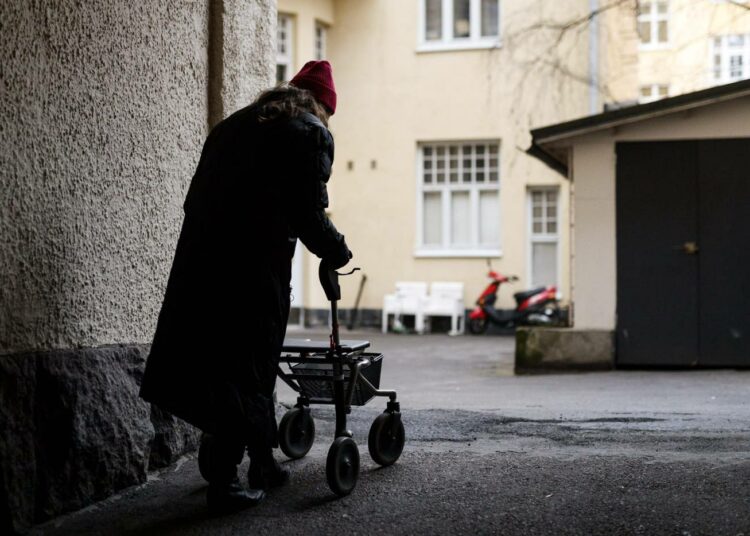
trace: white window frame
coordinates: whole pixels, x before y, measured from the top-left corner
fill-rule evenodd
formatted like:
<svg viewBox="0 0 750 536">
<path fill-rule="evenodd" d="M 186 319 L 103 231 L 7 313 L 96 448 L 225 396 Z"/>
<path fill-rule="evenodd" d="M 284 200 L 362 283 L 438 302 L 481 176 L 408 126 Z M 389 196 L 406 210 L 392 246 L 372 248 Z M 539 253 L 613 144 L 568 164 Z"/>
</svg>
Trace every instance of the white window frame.
<svg viewBox="0 0 750 536">
<path fill-rule="evenodd" d="M 671 16 L 671 2 L 666 0 L 667 9 L 665 14 L 659 14 L 657 4 L 664 0 L 638 0 L 639 4 L 644 2 L 648 2 L 650 6 L 650 10 L 646 13 L 637 15 L 637 26 L 640 27 L 640 23 L 646 21 L 650 23 L 650 35 L 651 39 L 649 43 L 645 43 L 641 40 L 639 32 L 639 48 L 642 50 L 650 50 L 668 48 L 671 42 L 670 20 Z M 666 26 L 667 36 L 666 40 L 662 42 L 658 41 L 658 26 L 660 21 L 666 21 Z"/>
<path fill-rule="evenodd" d="M 417 214 L 415 258 L 497 258 L 502 256 L 501 181 L 501 143 L 497 138 L 487 140 L 462 140 L 419 142 L 417 148 Z M 449 169 L 445 167 L 446 175 L 445 182 L 441 184 L 424 185 L 423 152 L 426 147 L 431 147 L 434 151 L 439 145 L 447 148 L 452 145 L 497 145 L 498 179 L 495 183 L 490 182 L 478 183 L 450 182 L 448 175 Z M 468 191 L 472 220 L 470 226 L 471 244 L 464 247 L 450 244 L 451 224 L 451 195 L 452 191 Z M 479 191 L 496 191 L 498 198 L 498 244 L 479 244 Z M 424 192 L 441 192 L 442 227 L 441 229 L 442 245 L 424 245 Z M 459 154 L 458 174 L 463 173 L 463 165 Z M 472 173 L 476 172 L 475 158 L 472 162 Z"/>
<path fill-rule="evenodd" d="M 498 0 L 498 36 L 481 37 L 481 0 L 470 0 L 470 34 L 468 38 L 453 38 L 453 0 L 441 0 L 442 17 L 441 40 L 426 40 L 426 0 L 419 0 L 419 14 L 418 18 L 419 24 L 417 52 L 431 52 L 495 48 L 501 46 L 502 24 L 503 19 L 502 12 L 502 0 Z"/>
<path fill-rule="evenodd" d="M 653 102 L 669 97 L 669 84 L 646 84 L 639 87 L 639 93 L 638 102 L 641 104 Z M 645 97 L 642 94 L 642 89 L 649 88 L 651 92 L 651 96 Z M 659 92 L 660 88 L 665 88 L 665 94 L 660 96 Z"/>
<path fill-rule="evenodd" d="M 709 66 L 710 64 L 709 75 L 711 85 L 718 85 L 730 83 L 750 78 L 750 33 L 740 33 L 736 34 L 727 34 L 713 37 L 711 40 Z M 743 61 L 742 74 L 738 77 L 730 77 L 730 71 L 731 67 L 730 62 L 730 56 L 740 55 Z M 729 45 L 729 39 L 742 36 L 744 40 L 742 47 L 733 47 Z M 714 59 L 718 52 L 721 56 L 721 63 L 719 77 L 716 76 Z M 716 40 L 720 40 L 721 44 L 717 47 Z M 733 50 L 740 54 L 732 54 Z"/>
<path fill-rule="evenodd" d="M 527 209 L 527 259 L 526 280 L 530 288 L 540 284 L 533 281 L 533 245 L 536 243 L 552 243 L 556 244 L 556 254 L 555 258 L 556 264 L 556 281 L 554 282 L 559 293 L 561 286 L 562 250 L 560 236 L 561 238 L 561 187 L 553 185 L 536 185 L 527 187 L 527 199 L 526 203 Z M 555 234 L 546 232 L 537 234 L 533 232 L 533 192 L 542 192 L 546 193 L 552 191 L 557 194 L 556 203 L 556 212 L 555 219 L 557 227 L 557 231 Z"/>
<path fill-rule="evenodd" d="M 328 25 L 319 21 L 315 21 L 314 38 L 314 51 L 316 60 L 323 60 L 327 59 L 328 28 Z"/>
<path fill-rule="evenodd" d="M 293 74 L 293 68 L 294 54 L 293 50 L 294 44 L 294 30 L 295 24 L 294 17 L 289 14 L 279 12 L 277 16 L 276 59 L 277 73 L 279 65 L 285 65 L 287 74 L 287 82 Z M 286 51 L 282 52 L 280 48 L 281 39 L 280 35 L 283 24 L 286 28 L 286 37 L 287 35 Z M 277 83 L 282 81 L 277 80 Z"/>
</svg>

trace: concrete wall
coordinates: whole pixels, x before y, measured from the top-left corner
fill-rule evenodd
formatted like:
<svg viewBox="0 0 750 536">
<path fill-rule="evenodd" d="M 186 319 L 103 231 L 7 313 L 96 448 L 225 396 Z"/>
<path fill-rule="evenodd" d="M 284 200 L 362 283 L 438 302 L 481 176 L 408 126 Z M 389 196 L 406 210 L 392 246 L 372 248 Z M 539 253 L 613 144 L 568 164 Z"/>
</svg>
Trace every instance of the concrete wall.
<svg viewBox="0 0 750 536">
<path fill-rule="evenodd" d="M 689 111 L 606 130 L 567 141 L 573 148 L 572 167 L 573 171 L 575 216 L 574 239 L 575 249 L 574 295 L 574 323 L 577 328 L 614 329 L 616 324 L 616 267 L 615 176 L 615 144 L 619 141 L 650 141 L 750 137 L 750 96 L 715 104 Z"/>
<path fill-rule="evenodd" d="M 636 0 L 630 0 L 611 2 L 603 0 L 597 0 L 598 8 L 603 10 L 600 16 L 599 45 L 600 70 L 599 87 L 601 92 L 598 109 L 594 113 L 602 112 L 604 104 L 616 102 L 625 102 L 637 99 L 639 85 L 638 81 L 639 67 L 639 41 L 635 20 Z"/>
<path fill-rule="evenodd" d="M 250 102 L 256 92 L 272 83 L 275 21 L 275 0 L 210 1 L 158 0 L 93 3 L 8 0 L 0 3 L 2 72 L 0 222 L 3 241 L 0 252 L 0 424 L 4 437 L 9 429 L 13 440 L 0 443 L 3 476 L 16 526 L 21 527 L 104 496 L 123 486 L 144 481 L 155 434 L 177 434 L 170 457 L 189 447 L 191 433 L 156 416 L 136 396 L 145 351 L 140 344 L 151 341 L 182 218 L 181 205 L 210 122 Z M 111 478 L 103 479 L 90 472 L 84 459 L 101 459 Z M 55 422 L 47 420 L 49 408 L 64 411 Z M 115 445 L 116 437 L 133 439 Z"/>
<path fill-rule="evenodd" d="M 0 216 L 5 240 L 0 252 L 3 279 L 0 288 L 0 353 L 150 341 L 182 217 L 181 205 L 208 129 L 207 1 L 151 2 L 147 5 L 121 1 L 83 8 L 74 2 L 18 2 L 3 2 L 4 31 L 0 35 L 3 54 L 4 99 L 0 103 L 4 131 L 2 209 Z M 266 42 L 274 19 L 259 16 L 269 3 L 265 0 L 227 3 L 223 96 L 227 113 L 249 102 L 257 91 L 269 84 L 271 45 Z"/>
</svg>

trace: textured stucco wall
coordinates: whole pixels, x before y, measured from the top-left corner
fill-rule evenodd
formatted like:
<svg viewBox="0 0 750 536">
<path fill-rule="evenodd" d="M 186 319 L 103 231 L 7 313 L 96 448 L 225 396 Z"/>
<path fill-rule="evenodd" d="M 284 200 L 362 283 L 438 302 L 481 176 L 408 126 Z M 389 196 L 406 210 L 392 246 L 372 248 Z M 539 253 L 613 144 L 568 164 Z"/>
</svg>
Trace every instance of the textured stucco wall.
<svg viewBox="0 0 750 536">
<path fill-rule="evenodd" d="M 275 0 L 109 0 L 103 3 L 68 0 L 4 0 L 0 5 L 0 259 L 0 430 L 12 432 L 0 438 L 0 533 L 11 520 L 18 529 L 104 497 L 124 487 L 145 481 L 147 470 L 167 464 L 195 446 L 197 431 L 141 401 L 137 395 L 144 362 L 158 315 L 182 219 L 182 203 L 210 123 L 244 105 L 274 80 Z"/>
<path fill-rule="evenodd" d="M 0 131 L 4 144 L 0 156 L 2 187 L 0 191 L 0 268 L 0 354 L 45 349 L 69 348 L 151 341 L 181 220 L 181 205 L 208 128 L 208 1 L 166 0 L 94 2 L 2 1 Z M 221 95 L 225 112 L 249 102 L 255 93 L 272 80 L 275 0 L 245 0 L 222 3 L 224 29 Z"/>
<path fill-rule="evenodd" d="M 276 0 L 224 0 L 223 35 L 223 61 L 222 106 L 225 116 L 250 103 L 258 93 L 274 84 L 275 80 L 276 40 Z"/>
<path fill-rule="evenodd" d="M 0 39 L 3 61 L 2 135 L 6 145 L 2 151 L 2 206 L 0 223 L 4 239 L 0 254 L 3 278 L 0 287 L 0 353 L 148 340 L 159 305 L 165 278 L 179 227 L 181 199 L 206 131 L 207 41 L 206 2 L 113 0 L 105 3 L 51 2 L 3 1 Z"/>
</svg>

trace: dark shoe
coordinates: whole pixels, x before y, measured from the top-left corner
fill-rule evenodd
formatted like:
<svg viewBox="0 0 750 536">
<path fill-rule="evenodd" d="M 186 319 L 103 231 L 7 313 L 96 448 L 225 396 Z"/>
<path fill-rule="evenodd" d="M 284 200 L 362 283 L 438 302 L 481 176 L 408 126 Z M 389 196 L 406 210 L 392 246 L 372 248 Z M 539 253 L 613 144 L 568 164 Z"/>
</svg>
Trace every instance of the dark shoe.
<svg viewBox="0 0 750 536">
<path fill-rule="evenodd" d="M 275 459 L 271 458 L 271 461 L 261 462 L 256 462 L 252 457 L 248 473 L 248 484 L 250 488 L 257 489 L 266 490 L 284 485 L 289 479 L 290 475 L 290 470 L 286 467 L 280 465 Z"/>
<path fill-rule="evenodd" d="M 228 484 L 210 484 L 207 493 L 207 502 L 209 510 L 214 513 L 227 513 L 236 512 L 256 505 L 263 501 L 266 495 L 262 489 L 253 489 L 247 490 L 240 484 L 239 479 L 236 478 Z"/>
</svg>

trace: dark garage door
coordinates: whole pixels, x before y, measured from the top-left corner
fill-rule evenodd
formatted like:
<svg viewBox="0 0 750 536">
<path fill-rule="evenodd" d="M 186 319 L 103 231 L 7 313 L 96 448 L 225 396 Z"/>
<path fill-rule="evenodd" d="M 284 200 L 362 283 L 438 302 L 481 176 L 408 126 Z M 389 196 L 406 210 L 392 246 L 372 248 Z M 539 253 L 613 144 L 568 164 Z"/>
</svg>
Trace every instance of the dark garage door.
<svg viewBox="0 0 750 536">
<path fill-rule="evenodd" d="M 619 365 L 681 366 L 750 366 L 750 143 L 750 139 L 731 139 L 670 142 L 617 143 L 617 178 L 616 182 L 617 230 L 617 360 Z"/>
</svg>

